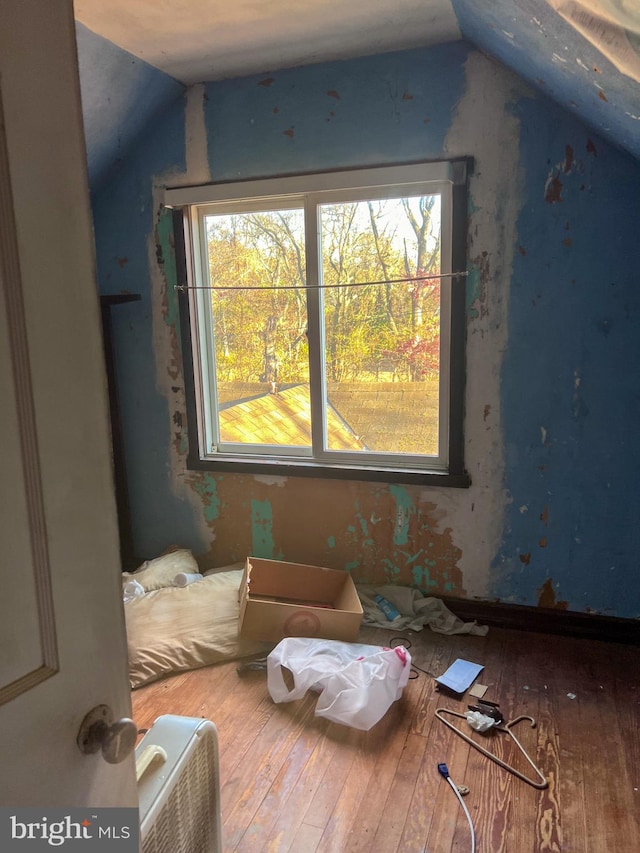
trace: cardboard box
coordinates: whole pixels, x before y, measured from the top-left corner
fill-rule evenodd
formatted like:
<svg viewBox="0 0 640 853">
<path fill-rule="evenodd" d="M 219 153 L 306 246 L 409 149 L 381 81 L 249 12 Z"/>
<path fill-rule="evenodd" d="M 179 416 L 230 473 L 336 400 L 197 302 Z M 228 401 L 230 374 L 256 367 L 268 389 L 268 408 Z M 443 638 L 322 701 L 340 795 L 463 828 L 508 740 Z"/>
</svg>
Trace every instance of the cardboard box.
<svg viewBox="0 0 640 853">
<path fill-rule="evenodd" d="M 362 607 L 351 576 L 346 572 L 319 567 L 252 557 L 248 556 L 239 593 L 240 607 L 240 634 L 255 639 L 277 642 L 288 636 L 317 637 L 353 642 L 357 640 L 363 614 Z"/>
</svg>

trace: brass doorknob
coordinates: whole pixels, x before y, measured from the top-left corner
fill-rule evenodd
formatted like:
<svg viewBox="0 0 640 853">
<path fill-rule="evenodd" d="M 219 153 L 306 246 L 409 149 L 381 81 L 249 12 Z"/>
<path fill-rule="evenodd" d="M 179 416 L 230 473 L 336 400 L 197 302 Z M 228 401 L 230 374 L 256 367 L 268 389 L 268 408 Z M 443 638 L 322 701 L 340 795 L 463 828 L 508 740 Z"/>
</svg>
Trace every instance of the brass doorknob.
<svg viewBox="0 0 640 853">
<path fill-rule="evenodd" d="M 80 727 L 77 738 L 77 744 L 83 754 L 93 754 L 101 750 L 103 758 L 110 764 L 121 763 L 134 749 L 137 736 L 137 728 L 133 720 L 124 717 L 114 722 L 112 710 L 106 705 L 98 705 L 86 715 Z"/>
</svg>

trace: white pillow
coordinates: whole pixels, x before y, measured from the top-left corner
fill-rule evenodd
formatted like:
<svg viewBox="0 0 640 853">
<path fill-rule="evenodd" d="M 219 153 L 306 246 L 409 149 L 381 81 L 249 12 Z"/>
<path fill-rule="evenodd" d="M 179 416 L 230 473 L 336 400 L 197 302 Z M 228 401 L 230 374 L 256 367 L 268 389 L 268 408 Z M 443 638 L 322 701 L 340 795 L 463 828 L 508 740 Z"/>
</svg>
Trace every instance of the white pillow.
<svg viewBox="0 0 640 853">
<path fill-rule="evenodd" d="M 190 550 L 184 549 L 179 549 L 143 563 L 134 573 L 122 573 L 123 586 L 130 581 L 137 581 L 147 592 L 165 587 L 174 586 L 176 576 L 181 573 L 192 574 L 199 572 L 199 567 Z"/>
</svg>

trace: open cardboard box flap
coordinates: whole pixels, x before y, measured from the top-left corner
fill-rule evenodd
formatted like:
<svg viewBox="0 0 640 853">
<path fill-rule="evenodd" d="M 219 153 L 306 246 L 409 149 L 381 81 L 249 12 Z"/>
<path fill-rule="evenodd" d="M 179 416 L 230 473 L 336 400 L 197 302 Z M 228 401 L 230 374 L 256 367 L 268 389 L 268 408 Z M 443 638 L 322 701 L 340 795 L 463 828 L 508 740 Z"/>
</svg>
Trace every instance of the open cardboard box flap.
<svg viewBox="0 0 640 853">
<path fill-rule="evenodd" d="M 252 557 L 248 556 L 240 589 L 240 633 L 244 636 L 277 642 L 288 636 L 319 637 L 353 642 L 357 639 L 363 613 L 361 604 L 352 579 L 347 572 L 327 568 Z"/>
</svg>

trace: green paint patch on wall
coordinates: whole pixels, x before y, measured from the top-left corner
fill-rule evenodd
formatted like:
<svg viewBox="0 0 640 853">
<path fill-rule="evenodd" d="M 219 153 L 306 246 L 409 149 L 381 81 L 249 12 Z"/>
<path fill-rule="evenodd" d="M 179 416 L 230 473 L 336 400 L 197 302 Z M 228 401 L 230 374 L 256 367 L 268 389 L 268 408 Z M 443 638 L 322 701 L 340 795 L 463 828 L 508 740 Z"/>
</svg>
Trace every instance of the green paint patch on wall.
<svg viewBox="0 0 640 853">
<path fill-rule="evenodd" d="M 413 555 L 408 552 L 401 551 L 402 555 L 405 557 L 406 561 L 405 565 L 409 565 L 417 560 L 423 553 L 424 549 L 421 549 Z"/>
<path fill-rule="evenodd" d="M 429 569 L 428 567 L 415 566 L 412 570 L 412 574 L 416 585 L 422 589 L 437 587 L 439 583 L 435 580 L 431 579 Z M 453 587 L 450 583 L 449 586 Z"/>
<path fill-rule="evenodd" d="M 350 572 L 359 567 L 359 562 L 357 561 L 352 561 L 354 562 L 350 562 L 345 565 L 345 570 L 346 572 Z"/>
<path fill-rule="evenodd" d="M 368 537 L 369 535 L 368 522 L 366 518 L 362 514 L 359 509 L 359 501 L 357 507 L 357 511 L 356 516 L 359 523 L 363 536 Z"/>
<path fill-rule="evenodd" d="M 278 559 L 274 556 L 275 548 L 273 537 L 273 512 L 269 500 L 259 501 L 261 500 L 251 499 L 251 523 L 252 555 L 266 559 Z"/>
<path fill-rule="evenodd" d="M 396 505 L 393 540 L 396 545 L 406 545 L 408 541 L 409 525 L 410 515 L 414 514 L 416 510 L 412 499 L 406 489 L 400 486 L 394 485 L 390 485 L 389 489 Z"/>
<path fill-rule="evenodd" d="M 397 577 L 400 573 L 400 570 L 398 566 L 394 564 L 392 560 L 388 558 L 383 558 L 382 563 L 383 569 L 387 580 L 391 583 L 395 582 Z"/>
<path fill-rule="evenodd" d="M 208 524 L 212 523 L 219 517 L 220 509 L 220 500 L 217 491 L 217 482 L 215 478 L 207 475 L 194 475 L 189 482 L 190 485 L 202 500 L 204 515 Z"/>
<path fill-rule="evenodd" d="M 332 535 L 327 538 L 327 543 L 330 549 L 331 547 L 332 549 L 336 547 L 336 541 L 335 536 Z"/>
</svg>

